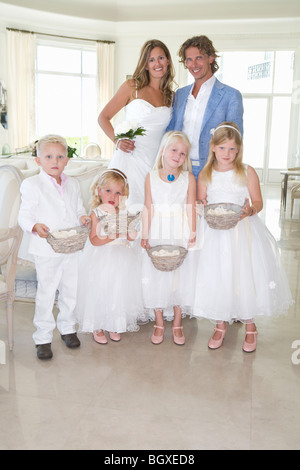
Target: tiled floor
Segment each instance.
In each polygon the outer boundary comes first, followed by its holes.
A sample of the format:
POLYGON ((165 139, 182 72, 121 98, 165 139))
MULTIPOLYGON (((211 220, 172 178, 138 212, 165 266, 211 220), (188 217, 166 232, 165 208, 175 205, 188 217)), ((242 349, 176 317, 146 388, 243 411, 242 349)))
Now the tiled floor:
MULTIPOLYGON (((263 188, 265 207, 261 215, 279 243, 295 302, 288 315, 274 319, 262 319, 257 322, 259 332, 257 352, 248 355, 242 351, 244 326, 237 322, 229 328, 223 347, 216 351, 209 350, 206 346, 212 330, 210 322, 185 319, 183 323, 187 340, 185 346, 177 346, 172 342, 170 324, 167 329, 165 341, 158 347, 150 343, 152 324, 144 325, 138 333, 124 334, 120 343, 110 342, 107 346, 98 345, 87 335, 81 335, 82 347, 76 351, 68 350, 56 332, 53 343, 54 358, 49 363, 37 360, 31 336, 33 331, 32 321, 34 305, 30 303, 15 302, 15 351, 7 353, 6 364, 0 366, 0 449, 165 449, 182 450, 207 449, 300 449, 300 363, 300 309, 300 206, 298 201, 291 221, 288 208, 285 215, 280 209, 280 188, 272 186, 263 188)), ((6 339, 5 308, 0 304, 0 339, 6 339)))

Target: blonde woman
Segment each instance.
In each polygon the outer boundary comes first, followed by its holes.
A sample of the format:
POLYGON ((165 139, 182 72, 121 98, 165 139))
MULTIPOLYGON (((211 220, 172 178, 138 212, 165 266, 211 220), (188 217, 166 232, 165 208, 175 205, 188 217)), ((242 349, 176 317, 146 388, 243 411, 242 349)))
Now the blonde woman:
POLYGON ((198 198, 203 204, 230 203, 242 206, 240 219, 235 227, 225 230, 217 230, 208 226, 206 220, 202 217, 204 240, 202 249, 197 252, 198 264, 196 279, 194 307, 194 315, 202 318, 206 318, 217 324, 208 345, 210 349, 216 349, 222 346, 227 329, 226 324, 231 324, 236 320, 245 323, 245 337, 242 349, 249 353, 256 350, 257 334, 255 319, 260 316, 271 316, 287 311, 292 302, 291 294, 285 272, 281 263, 279 250, 274 238, 258 215, 263 205, 258 175, 252 167, 242 162, 243 144, 240 130, 234 122, 224 122, 213 129, 208 160, 197 181, 198 198))
POLYGON ((170 53, 164 43, 154 39, 146 42, 142 48, 137 66, 132 78, 123 83, 115 95, 100 113, 98 120, 100 126, 105 133, 116 145, 116 150, 108 167, 121 169, 127 176, 130 188, 130 196, 128 202, 129 207, 134 204, 144 205, 144 184, 147 173, 152 169, 162 137, 171 118, 171 108, 173 100, 174 70, 170 53), (146 131, 145 135, 136 137, 135 141, 127 139, 115 141, 115 132, 111 122, 114 116, 125 107, 126 121, 138 122, 146 131))

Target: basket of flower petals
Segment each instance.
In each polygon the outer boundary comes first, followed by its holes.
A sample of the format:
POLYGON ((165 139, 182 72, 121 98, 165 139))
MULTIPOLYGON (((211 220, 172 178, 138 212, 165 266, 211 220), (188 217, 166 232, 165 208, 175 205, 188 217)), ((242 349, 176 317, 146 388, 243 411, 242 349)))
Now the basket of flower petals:
POLYGON ((161 271, 172 271, 178 268, 183 262, 187 254, 187 249, 181 246, 173 245, 159 245, 147 249, 147 252, 155 268, 161 271))
POLYGON ((204 207, 204 215, 209 227, 219 230, 226 230, 235 227, 238 222, 240 218, 242 207, 239 205, 231 203, 218 203, 216 204, 209 204, 204 207))
POLYGON ((51 246, 55 252, 60 253, 73 253, 79 251, 83 249, 87 239, 89 232, 90 228, 83 225, 67 229, 59 230, 50 232, 47 238, 47 241, 51 246))

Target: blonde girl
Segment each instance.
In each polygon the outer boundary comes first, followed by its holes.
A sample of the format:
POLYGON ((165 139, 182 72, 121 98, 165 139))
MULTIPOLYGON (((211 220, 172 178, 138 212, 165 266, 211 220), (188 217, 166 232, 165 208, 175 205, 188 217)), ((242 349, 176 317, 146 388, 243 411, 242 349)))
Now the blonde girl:
POLYGON ((208 345, 210 349, 216 349, 222 346, 227 329, 226 325, 238 320, 245 323, 245 337, 242 348, 246 353, 255 351, 257 343, 257 332, 254 319, 261 315, 271 316, 286 311, 292 302, 290 290, 284 270, 281 264, 279 251, 274 238, 258 215, 263 206, 259 180, 254 168, 242 162, 243 144, 240 130, 234 122, 224 122, 211 131, 210 151, 207 163, 199 175, 197 183, 198 198, 202 204, 233 203, 241 206, 240 220, 235 227, 227 230, 216 230, 209 227, 204 217, 201 221, 203 234, 203 248, 197 252, 198 259, 193 314, 201 318, 206 318, 217 324, 208 345))
POLYGON ((109 216, 115 216, 123 212, 126 216, 126 210, 121 208, 125 205, 129 190, 126 176, 120 171, 116 169, 112 169, 103 171, 91 187, 91 231, 82 255, 80 269, 80 277, 77 306, 79 326, 79 331, 93 333, 94 340, 100 344, 106 344, 108 340, 104 332, 108 330, 111 341, 120 341, 122 332, 138 330, 138 317, 142 315, 143 309, 141 290, 141 279, 138 260, 135 250, 131 243, 137 233, 106 233, 104 220, 109 216))
MULTIPOLYGON (((141 246, 146 249, 153 245, 159 247, 164 244, 181 245, 188 247, 195 243, 195 212, 196 182, 191 170, 189 156, 190 144, 185 134, 173 131, 166 134, 162 141, 154 169, 147 175, 145 185, 145 207, 143 215, 143 222, 141 246)), ((158 271, 152 264, 147 254, 144 252, 142 269, 144 304, 149 313, 150 320, 155 319, 155 329, 151 339, 153 344, 160 344, 164 337, 164 320, 173 320, 173 342, 180 345, 186 343, 181 322, 182 316, 189 312, 193 282, 188 253, 184 262, 177 270, 169 272, 158 271)))

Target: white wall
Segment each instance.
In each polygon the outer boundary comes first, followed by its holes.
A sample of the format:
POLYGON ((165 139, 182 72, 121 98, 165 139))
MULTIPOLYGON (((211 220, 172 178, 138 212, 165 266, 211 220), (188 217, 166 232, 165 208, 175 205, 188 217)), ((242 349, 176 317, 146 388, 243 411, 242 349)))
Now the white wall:
MULTIPOLYGON (((176 71, 176 80, 180 86, 184 85, 186 75, 182 65, 178 63, 177 51, 185 39, 194 35, 205 34, 212 40, 217 50, 225 51, 230 50, 295 50, 295 79, 300 85, 300 18, 260 20, 209 21, 201 20, 186 21, 136 22, 112 22, 84 19, 35 11, 0 3, 0 80, 6 80, 5 51, 5 31, 6 27, 84 38, 112 40, 116 41, 115 72, 115 90, 126 79, 126 75, 131 75, 135 68, 141 47, 146 40, 154 38, 162 40, 170 49, 176 71)), ((293 128, 291 145, 294 153, 299 145, 297 141, 299 132, 299 103, 293 104, 292 117, 293 128)), ((0 130, 0 151, 7 138, 6 131, 0 130)))

